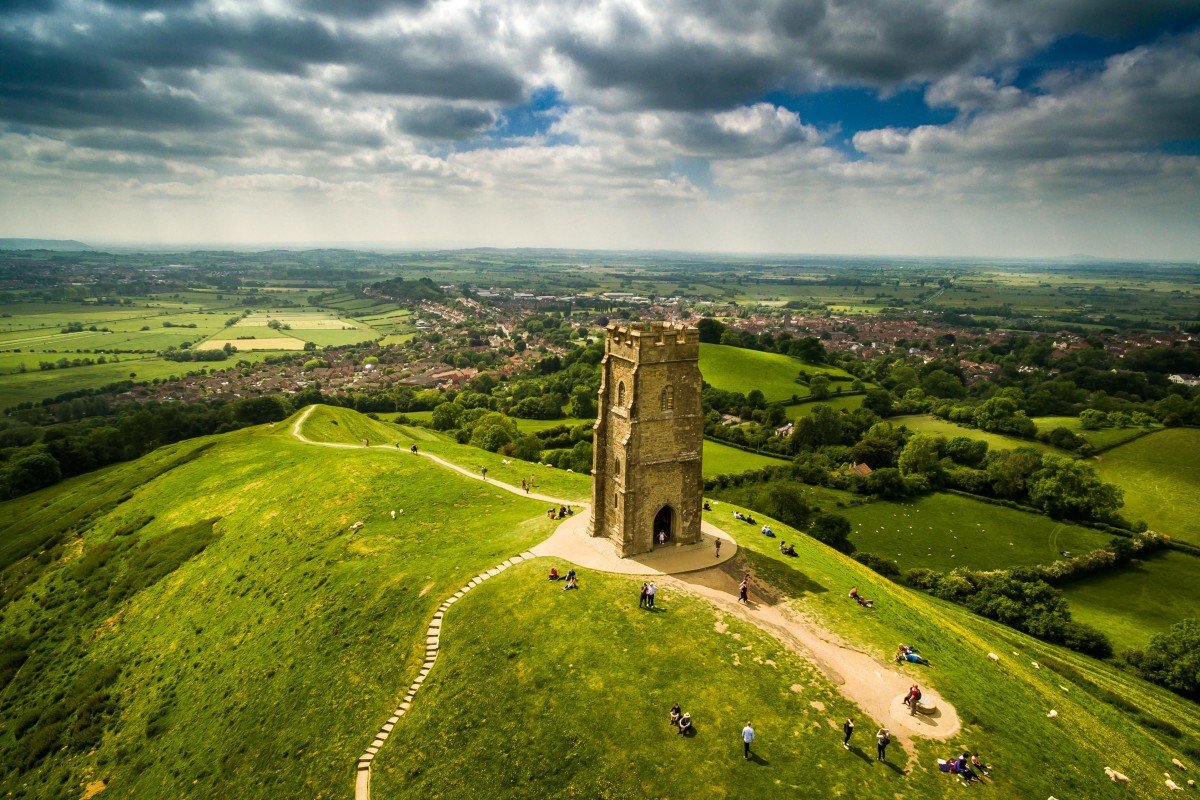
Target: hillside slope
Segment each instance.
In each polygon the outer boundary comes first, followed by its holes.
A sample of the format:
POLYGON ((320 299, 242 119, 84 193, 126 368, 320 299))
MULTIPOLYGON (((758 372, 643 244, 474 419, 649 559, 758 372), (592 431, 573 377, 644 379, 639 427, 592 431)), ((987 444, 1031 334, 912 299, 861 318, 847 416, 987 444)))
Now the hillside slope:
MULTIPOLYGON (((339 450, 302 443, 292 436, 292 422, 189 441, 4 504, 0 527, 0 643, 0 791, 13 797, 78 799, 90 783, 107 797, 347 797, 353 784, 355 760, 419 670, 425 629, 433 611, 464 579, 532 545, 552 530, 543 505, 407 454, 412 440, 471 470, 488 464, 490 478, 520 477, 531 467, 342 410, 317 407, 304 427, 305 436, 353 445, 339 450), (386 447, 356 448, 363 437, 386 447)), ((771 634, 686 592, 665 595, 659 615, 637 609, 637 579, 584 574, 577 593, 544 582, 545 559, 507 570, 463 599, 446 616, 442 655, 415 704, 376 759, 374 797, 523 797, 555 793, 570 797, 764 796, 787 788, 822 796, 944 796, 962 790, 932 764, 961 744, 979 749, 994 766, 995 797, 1159 797, 1172 756, 1193 762, 1200 725, 1198 708, 1109 668, 880 580, 860 565, 778 524, 781 537, 798 542, 799 558, 783 560, 774 541, 741 524, 733 529, 755 574, 852 646, 885 657, 899 640, 919 644, 936 666, 911 671, 954 703, 965 725, 960 742, 893 744, 888 769, 869 758, 874 726, 837 692, 836 682, 771 634), (671 735, 664 713, 677 700, 697 716, 697 737, 671 735), (736 733, 748 717, 760 728, 757 760, 741 760, 736 733), (858 716, 857 751, 846 753, 832 724, 858 716), (866 613, 844 597, 854 583, 879 604, 866 613), (1125 790, 1105 780, 1102 766, 1113 766, 1135 779, 1125 790)), ((584 495, 587 478, 543 469, 545 482, 584 495)), ((721 503, 709 518, 729 529, 729 507, 721 503)))

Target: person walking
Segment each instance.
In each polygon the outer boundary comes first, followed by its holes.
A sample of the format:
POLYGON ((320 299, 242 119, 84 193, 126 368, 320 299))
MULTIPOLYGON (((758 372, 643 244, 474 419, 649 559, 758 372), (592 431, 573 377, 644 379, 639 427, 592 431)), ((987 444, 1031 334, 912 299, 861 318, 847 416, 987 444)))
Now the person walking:
POLYGON ((751 758, 751 745, 754 741, 756 737, 755 732, 750 722, 748 721, 742 732, 742 739, 744 747, 744 758, 748 760, 751 758))
POLYGON ((484 480, 486 480, 488 471, 487 467, 482 467, 481 470, 481 475, 484 480))
POLYGON ((714 543, 715 557, 718 558, 720 557, 720 552, 722 541, 719 537, 714 537, 714 543))
POLYGON ((842 747, 847 750, 850 750, 849 743, 850 739, 854 731, 854 723, 852 718, 847 718, 843 725, 843 729, 844 737, 842 747))
POLYGON ((526 479, 522 478, 521 483, 521 488, 522 490, 527 492, 528 490, 527 483, 526 479))
POLYGON ((749 576, 745 576, 739 585, 739 603, 748 604, 748 586, 749 576))
POLYGON ((656 585, 653 582, 649 582, 647 589, 647 606, 650 610, 655 608, 655 600, 657 589, 656 585))
POLYGON ((890 732, 885 728, 880 728, 877 734, 877 760, 881 761, 885 761, 886 757, 886 749, 890 741, 890 732))
POLYGON ((648 600, 648 583, 643 582, 640 593, 639 608, 644 608, 649 606, 647 604, 648 600))

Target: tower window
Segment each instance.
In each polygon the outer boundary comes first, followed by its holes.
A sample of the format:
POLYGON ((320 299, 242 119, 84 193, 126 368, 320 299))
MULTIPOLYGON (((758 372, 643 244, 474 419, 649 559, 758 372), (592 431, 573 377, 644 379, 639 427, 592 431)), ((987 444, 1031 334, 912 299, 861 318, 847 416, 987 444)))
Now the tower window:
POLYGON ((614 493, 614 508, 619 508, 619 494, 614 493))
POLYGON ((616 402, 618 406, 623 407, 625 404, 625 395, 626 391, 624 382, 619 382, 617 389, 617 398, 616 402))
POLYGON ((621 463, 619 459, 615 459, 614 462, 614 474, 619 477, 621 473, 621 463))
POLYGON ((673 387, 667 386, 662 391, 660 398, 660 407, 662 411, 673 410, 674 402, 674 396, 673 387))

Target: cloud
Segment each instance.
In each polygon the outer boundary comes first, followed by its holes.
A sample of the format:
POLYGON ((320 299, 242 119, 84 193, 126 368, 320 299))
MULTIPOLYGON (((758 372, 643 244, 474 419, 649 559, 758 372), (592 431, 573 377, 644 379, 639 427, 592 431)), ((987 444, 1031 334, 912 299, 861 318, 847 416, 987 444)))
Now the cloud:
POLYGON ((496 123, 497 115, 495 111, 483 107, 454 105, 446 103, 422 105, 397 112, 395 123, 400 130, 417 137, 436 140, 461 140, 481 134, 496 123))

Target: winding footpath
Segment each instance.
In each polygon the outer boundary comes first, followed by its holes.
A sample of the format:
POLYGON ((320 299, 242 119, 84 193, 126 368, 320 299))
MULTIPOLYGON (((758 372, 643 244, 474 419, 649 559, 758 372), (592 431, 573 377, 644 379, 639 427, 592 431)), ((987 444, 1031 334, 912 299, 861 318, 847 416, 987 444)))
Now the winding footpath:
MULTIPOLYGON (((946 740, 960 731, 960 722, 954 707, 927 689, 925 694, 938 703, 937 717, 908 716, 897 701, 914 679, 863 651, 851 647, 811 620, 799 619, 785 604, 764 600, 744 606, 736 601, 736 580, 720 566, 708 560, 701 569, 677 564, 678 569, 659 570, 642 563, 642 572, 630 571, 630 559, 615 559, 618 564, 603 566, 593 563, 590 568, 608 572, 662 575, 664 584, 706 600, 714 606, 755 625, 813 663, 837 686, 840 692, 875 719, 889 722, 893 733, 905 741, 914 736, 946 740)), ((358 760, 355 785, 355 800, 370 800, 370 780, 372 761, 404 714, 410 709, 415 697, 437 660, 446 612, 470 590, 514 565, 536 557, 551 556, 573 560, 563 534, 577 536, 589 507, 585 504, 580 514, 568 519, 545 541, 478 574, 439 606, 427 628, 424 663, 398 707, 382 726, 358 760)), ((579 506, 580 502, 527 491, 462 467, 430 453, 418 451, 417 455, 473 480, 481 481, 503 491, 553 504, 579 506)), ((309 445, 350 450, 379 449, 395 453, 410 453, 385 445, 368 446, 317 441, 304 437, 301 428, 316 406, 308 406, 293 423, 291 433, 296 440, 309 445)), ((736 552, 736 544, 724 533, 713 528, 709 535, 718 534, 729 543, 723 563, 736 552)))
MULTIPOLYGON (((538 557, 527 551, 507 559, 491 569, 479 573, 439 606, 427 628, 424 661, 418 675, 393 713, 382 725, 370 744, 359 758, 356 765, 355 800, 370 800, 370 778, 373 759, 382 747, 401 718, 411 707, 417 693, 430 673, 438 657, 442 629, 445 615, 449 608, 472 589, 517 563, 538 557)), ((479 474, 447 461, 433 454, 418 451, 418 455, 467 477, 514 494, 558 505, 579 505, 578 501, 566 500, 535 492, 528 492, 506 483, 485 478, 479 474)), ((316 441, 303 436, 302 427, 316 406, 306 408, 296 420, 291 431, 294 438, 305 444, 340 449, 356 450, 373 449, 361 445, 316 441)), ((397 448, 378 445, 374 448, 398 453, 397 448)))

